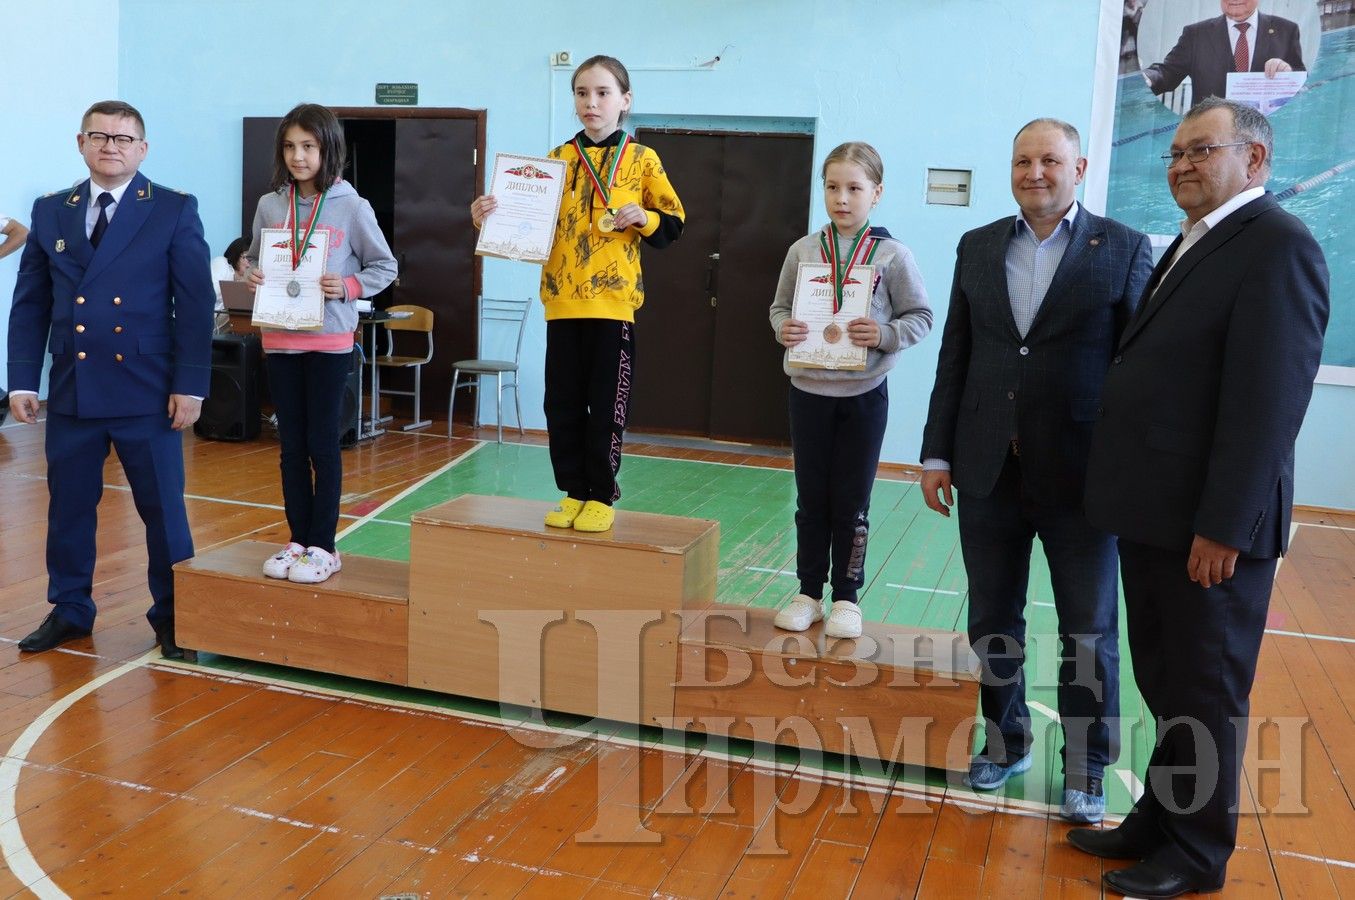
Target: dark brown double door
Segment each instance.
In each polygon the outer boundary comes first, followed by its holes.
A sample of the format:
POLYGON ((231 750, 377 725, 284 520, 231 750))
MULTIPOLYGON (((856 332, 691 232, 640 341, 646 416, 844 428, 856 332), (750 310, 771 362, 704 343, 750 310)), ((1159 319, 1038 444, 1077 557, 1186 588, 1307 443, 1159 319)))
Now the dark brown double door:
POLYGON ((762 443, 789 443, 788 380, 782 371, 782 348, 776 343, 767 318, 787 248, 806 231, 813 146, 809 135, 742 134, 640 129, 636 139, 657 151, 688 215, 681 240, 662 250, 642 248, 646 301, 638 316, 637 371, 630 423, 632 429, 762 443))
MULTIPOLYGON (((484 142, 485 114, 484 110, 424 108, 395 110, 378 108, 334 108, 344 128, 349 156, 344 176, 370 204, 400 266, 397 282, 373 299, 377 309, 406 303, 430 308, 435 314, 433 360, 423 370, 421 391, 425 417, 446 409, 454 361, 476 356, 478 344, 477 299, 480 267, 474 252, 475 236, 468 209, 477 192, 484 142)), ((272 171, 274 138, 280 117, 246 117, 243 124, 243 171, 242 236, 249 236, 258 198, 268 190, 272 171)), ((410 390, 414 379, 408 372, 388 371, 381 376, 387 386, 410 390)), ((411 341, 407 352, 423 352, 422 338, 406 335, 411 341)), ((473 403, 461 403, 467 417, 473 403)))

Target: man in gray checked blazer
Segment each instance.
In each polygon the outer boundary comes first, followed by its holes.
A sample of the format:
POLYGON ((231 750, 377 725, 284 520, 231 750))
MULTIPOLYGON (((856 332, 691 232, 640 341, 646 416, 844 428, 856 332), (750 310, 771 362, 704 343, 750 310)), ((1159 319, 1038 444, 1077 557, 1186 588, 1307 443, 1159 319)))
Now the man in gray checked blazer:
POLYGON ((1032 735, 1022 670, 1027 635, 1024 615, 1033 538, 1038 534, 1049 562, 1059 626, 1058 709, 1065 737, 1062 816, 1074 822, 1098 822, 1104 814, 1103 769, 1118 756, 1118 642, 1116 556, 1114 538, 1089 526, 1081 508, 1090 439, 1100 392, 1118 338, 1134 310, 1153 266, 1147 236, 1082 209, 1073 197, 1086 169, 1076 128, 1055 119, 1037 119, 1019 130, 1013 143, 1012 190, 1021 212, 964 234, 959 244, 950 303, 922 447, 924 500, 930 508, 946 516, 958 490, 959 531, 968 580, 968 633, 984 671, 980 694, 987 744, 971 764, 968 781, 977 790, 992 790, 1030 767, 1032 735))

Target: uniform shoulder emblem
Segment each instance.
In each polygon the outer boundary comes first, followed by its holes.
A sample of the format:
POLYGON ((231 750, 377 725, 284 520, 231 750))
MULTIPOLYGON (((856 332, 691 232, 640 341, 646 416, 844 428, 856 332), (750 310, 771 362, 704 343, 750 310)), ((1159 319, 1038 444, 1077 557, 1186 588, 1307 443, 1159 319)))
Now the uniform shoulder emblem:
POLYGON ((146 193, 148 198, 152 195, 153 191, 162 191, 186 197, 191 195, 186 191, 181 190, 157 183, 148 183, 146 193))

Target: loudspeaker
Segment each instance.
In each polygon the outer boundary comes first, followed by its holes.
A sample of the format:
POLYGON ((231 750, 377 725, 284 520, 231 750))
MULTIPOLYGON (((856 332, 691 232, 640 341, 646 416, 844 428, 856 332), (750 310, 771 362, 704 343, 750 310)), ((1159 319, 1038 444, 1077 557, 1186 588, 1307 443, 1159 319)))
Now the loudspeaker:
POLYGON ((251 440, 258 436, 260 429, 259 379, 262 366, 261 340, 257 334, 228 334, 213 337, 210 393, 204 400, 200 418, 194 426, 195 435, 209 439, 231 441, 251 440))
POLYGON ((343 398, 340 416, 340 448, 345 449, 355 446, 359 438, 361 422, 361 411, 359 407, 359 396, 363 357, 361 347, 355 346, 351 358, 349 371, 345 379, 343 398))

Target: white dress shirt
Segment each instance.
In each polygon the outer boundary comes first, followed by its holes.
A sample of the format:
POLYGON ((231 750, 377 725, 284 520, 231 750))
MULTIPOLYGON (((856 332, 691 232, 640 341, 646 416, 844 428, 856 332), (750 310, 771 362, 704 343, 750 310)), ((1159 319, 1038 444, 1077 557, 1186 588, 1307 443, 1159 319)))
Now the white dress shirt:
POLYGON ((107 192, 111 194, 113 201, 108 207, 107 217, 110 222, 131 180, 130 178, 114 188, 103 188, 91 181, 89 182, 90 194, 88 198, 86 214, 86 234, 87 238, 91 236, 99 215, 100 208, 97 199, 102 193, 107 192))
POLYGON ((1182 220, 1180 224, 1183 239, 1158 284, 1162 283, 1180 258, 1222 220, 1241 207, 1261 197, 1265 192, 1264 186, 1258 186, 1241 192, 1198 221, 1193 226, 1189 226, 1189 220, 1182 220))

